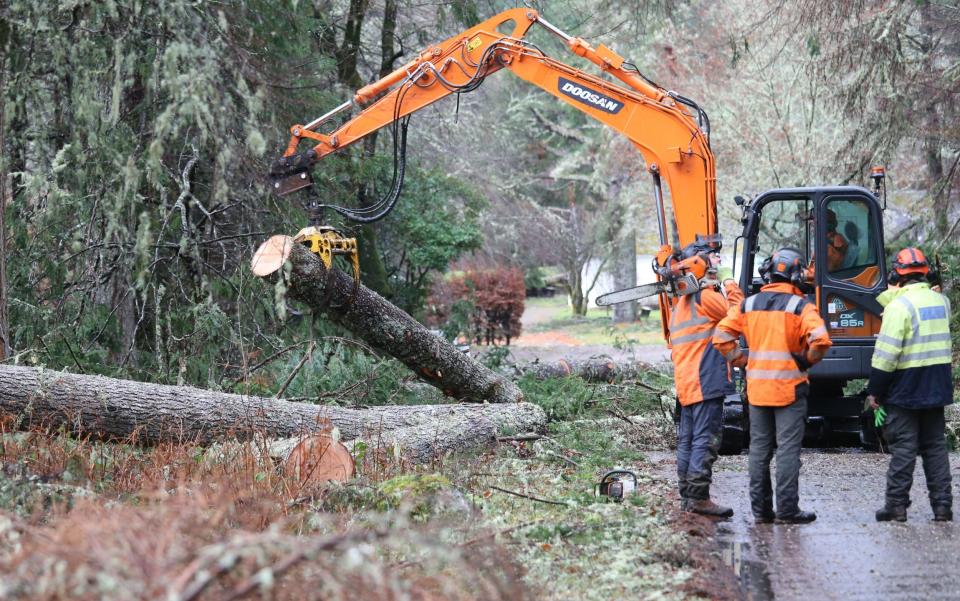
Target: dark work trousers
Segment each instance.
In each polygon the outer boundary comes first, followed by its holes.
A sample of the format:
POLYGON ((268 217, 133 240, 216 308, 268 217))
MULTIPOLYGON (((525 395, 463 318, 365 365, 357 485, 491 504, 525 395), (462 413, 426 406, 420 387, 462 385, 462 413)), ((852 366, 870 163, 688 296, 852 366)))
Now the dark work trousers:
POLYGON ((947 445, 945 437, 944 408, 909 409, 887 404, 887 415, 884 430, 891 456, 887 477, 886 502, 888 507, 906 507, 910 504, 909 495, 913 479, 917 454, 921 456, 929 493, 931 507, 952 507, 951 477, 947 445))
POLYGON ((776 462, 777 480, 776 491, 777 515, 786 516, 794 514, 798 511, 799 491, 800 450, 804 434, 807 409, 807 385, 797 387, 797 400, 791 404, 783 407, 761 407, 749 405, 750 431, 749 467, 751 504, 754 515, 767 517, 773 513, 773 492, 770 474, 770 464, 776 448, 776 462))
POLYGON ((712 467, 718 455, 722 432, 723 398, 720 397, 681 407, 677 447, 677 461, 678 483, 681 497, 698 500, 708 499, 710 486, 712 479, 712 467))

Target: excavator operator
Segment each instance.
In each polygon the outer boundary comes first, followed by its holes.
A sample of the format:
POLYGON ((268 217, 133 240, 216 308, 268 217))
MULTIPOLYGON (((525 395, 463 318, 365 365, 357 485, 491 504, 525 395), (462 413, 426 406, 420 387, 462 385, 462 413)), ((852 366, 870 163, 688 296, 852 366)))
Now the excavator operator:
POLYGON ((746 366, 746 386, 750 425, 750 445, 749 464, 751 504, 756 523, 807 523, 816 519, 815 513, 800 510, 798 486, 801 444, 805 428, 809 387, 807 370, 822 359, 831 343, 826 327, 814 304, 806 299, 799 287, 805 280, 802 254, 794 248, 781 248, 762 264, 761 274, 768 283, 733 310, 719 323, 712 343, 735 366, 746 366), (773 492, 769 469, 775 446, 777 459, 776 514, 773 508, 773 492), (745 337, 749 348, 748 357, 737 345, 741 335, 745 337))
POLYGON ((728 517, 733 516, 733 509, 715 504, 710 497, 712 466, 718 455, 722 431, 723 402, 726 395, 735 392, 725 360, 711 342, 715 328, 731 307, 738 306, 745 296, 733 279, 719 273, 719 245, 703 246, 695 242, 683 249, 681 265, 690 265, 690 271, 702 282, 699 292, 680 297, 671 315, 670 330, 676 389, 680 406, 680 420, 678 428, 677 459, 678 484, 682 509, 707 516, 728 517))
POLYGON ((828 271, 832 273, 839 270, 843 267, 849 247, 849 242, 843 235, 837 231, 838 223, 838 219, 836 214, 832 209, 827 209, 827 261, 828 271))
MULTIPOLYGON (((827 232, 826 236, 827 246, 827 272, 833 273, 843 269, 849 249, 849 243, 842 233, 837 231, 838 225, 838 218, 835 212, 831 209, 827 209, 827 232)), ((807 282, 813 282, 815 275, 815 254, 813 254, 807 269, 807 282)), ((812 216, 810 220, 812 223, 812 216)))

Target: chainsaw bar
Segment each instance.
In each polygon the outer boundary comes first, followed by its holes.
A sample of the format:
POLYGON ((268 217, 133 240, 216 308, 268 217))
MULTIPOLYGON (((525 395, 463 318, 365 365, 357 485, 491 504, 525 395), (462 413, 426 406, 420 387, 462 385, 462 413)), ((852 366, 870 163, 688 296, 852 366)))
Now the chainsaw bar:
POLYGON ((608 306, 640 299, 656 295, 667 290, 669 285, 665 282, 656 282, 652 283, 625 289, 605 294, 597 297, 596 302, 597 306, 608 306))
POLYGON ((597 297, 596 302, 597 306, 607 306, 637 300, 664 293, 674 297, 687 295, 699 290, 699 283, 693 275, 687 275, 672 282, 668 281, 655 282, 608 293, 597 297))

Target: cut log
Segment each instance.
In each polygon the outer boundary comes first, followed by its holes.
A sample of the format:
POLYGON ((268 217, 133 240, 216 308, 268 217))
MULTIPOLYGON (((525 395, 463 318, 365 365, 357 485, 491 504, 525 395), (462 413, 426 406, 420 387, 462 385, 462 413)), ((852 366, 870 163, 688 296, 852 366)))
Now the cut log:
POLYGON ((388 456, 395 454, 416 464, 422 464, 450 453, 458 453, 496 444, 498 429, 496 424, 485 416, 475 416, 458 414, 436 422, 386 431, 378 435, 367 436, 348 443, 348 447, 355 449, 357 444, 362 442, 372 452, 388 456))
MULTIPOLYGON (((352 277, 336 268, 327 270, 319 258, 298 243, 290 247, 289 295, 326 315, 331 321, 345 327, 373 347, 398 359, 426 381, 454 399, 469 402, 505 403, 522 401, 522 393, 514 383, 489 369, 460 351, 455 346, 433 334, 409 315, 363 285, 356 287, 352 277)), ((288 249, 284 243, 270 239, 271 248, 288 249)))
POLYGON ((270 455, 282 460, 282 469, 285 474, 296 478, 302 482, 324 483, 330 481, 344 482, 353 478, 356 470, 353 457, 348 449, 339 441, 333 439, 329 432, 311 434, 295 439, 286 439, 270 444, 270 455))
POLYGON ((650 365, 642 363, 630 363, 616 362, 611 359, 591 359, 580 361, 561 360, 551 363, 537 363, 519 364, 512 367, 517 375, 531 375, 538 379, 543 379, 574 376, 593 382, 611 382, 622 379, 627 379, 640 377, 652 369, 650 365))
POLYGON ((393 406, 358 409, 298 403, 275 399, 224 393, 194 388, 154 384, 0 364, 0 417, 8 418, 11 425, 19 429, 38 427, 68 428, 71 432, 106 439, 135 441, 144 444, 169 441, 205 444, 221 439, 234 438, 246 439, 256 434, 269 438, 295 437, 306 432, 316 432, 332 426, 338 428, 343 441, 385 431, 437 422, 463 415, 465 419, 489 419, 500 431, 513 432, 542 430, 547 422, 543 409, 530 403, 393 406))

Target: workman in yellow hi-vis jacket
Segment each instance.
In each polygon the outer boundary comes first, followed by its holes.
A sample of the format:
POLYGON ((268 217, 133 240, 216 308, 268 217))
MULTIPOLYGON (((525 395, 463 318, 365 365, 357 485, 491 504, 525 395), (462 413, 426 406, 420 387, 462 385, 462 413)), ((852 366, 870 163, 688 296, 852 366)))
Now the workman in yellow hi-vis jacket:
POLYGON ((907 247, 899 252, 893 264, 899 289, 883 295, 886 302, 881 328, 873 353, 871 374, 867 390, 869 405, 876 411, 885 410, 884 434, 889 444, 891 456, 887 477, 886 503, 876 514, 877 521, 906 521, 914 470, 918 453, 922 459, 935 521, 952 521, 952 500, 950 467, 945 434, 944 406, 952 403, 951 340, 949 325, 949 303, 943 295, 932 290, 926 279, 930 266, 921 250, 907 247))

